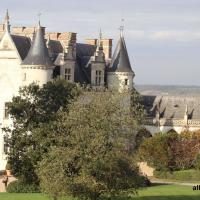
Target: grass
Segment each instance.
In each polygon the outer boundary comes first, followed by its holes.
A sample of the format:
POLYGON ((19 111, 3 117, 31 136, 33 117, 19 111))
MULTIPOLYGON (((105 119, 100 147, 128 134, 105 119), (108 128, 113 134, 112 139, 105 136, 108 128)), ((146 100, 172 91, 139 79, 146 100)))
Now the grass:
POLYGON ((199 182, 200 180, 200 170, 190 169, 188 170, 183 170, 171 172, 159 171, 155 171, 154 174, 155 172, 155 177, 160 178, 158 179, 163 179, 179 181, 187 181, 185 182, 191 181, 195 182, 195 181, 199 182))
POLYGON ((153 186, 139 191, 139 196, 134 199, 139 200, 199 200, 200 198, 200 191, 193 191, 191 186, 187 186, 171 185, 156 185, 158 186, 153 186))
MULTIPOLYGON (((188 186, 168 185, 156 185, 145 189, 139 190, 139 195, 131 198, 129 200, 199 200, 200 198, 200 191, 194 191, 193 192, 192 187, 188 186)), ((49 198, 48 197, 41 194, 23 194, 5 193, 0 193, 0 199, 3 200, 49 200, 49 198)), ((126 198, 121 198, 118 200, 127 200, 126 198)), ((71 198, 67 199, 70 200, 70 199, 71 198)))

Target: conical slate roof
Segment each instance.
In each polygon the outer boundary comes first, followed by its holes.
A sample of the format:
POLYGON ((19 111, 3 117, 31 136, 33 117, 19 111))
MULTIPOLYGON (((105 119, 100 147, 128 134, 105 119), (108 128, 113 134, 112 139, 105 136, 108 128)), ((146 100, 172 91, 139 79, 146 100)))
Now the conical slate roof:
POLYGON ((125 42, 123 35, 120 35, 120 37, 116 48, 111 62, 110 69, 109 71, 116 72, 131 72, 133 73, 129 59, 125 42))
POLYGON ((35 35, 30 49, 28 53, 28 54, 24 60, 23 59, 22 65, 37 65, 49 67, 49 66, 53 66, 53 64, 50 58, 47 47, 45 42, 44 35, 42 28, 39 23, 39 25, 37 31, 35 35))

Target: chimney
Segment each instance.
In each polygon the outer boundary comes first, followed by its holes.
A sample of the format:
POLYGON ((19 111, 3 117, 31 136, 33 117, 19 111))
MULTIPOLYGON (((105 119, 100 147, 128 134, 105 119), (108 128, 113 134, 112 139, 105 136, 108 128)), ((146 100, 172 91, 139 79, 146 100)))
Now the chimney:
MULTIPOLYGON (((105 59, 108 60, 112 58, 112 39, 102 39, 103 51, 105 55, 105 59)), ((99 39, 87 39, 85 40, 86 44, 93 45, 97 46, 98 40, 99 39)))

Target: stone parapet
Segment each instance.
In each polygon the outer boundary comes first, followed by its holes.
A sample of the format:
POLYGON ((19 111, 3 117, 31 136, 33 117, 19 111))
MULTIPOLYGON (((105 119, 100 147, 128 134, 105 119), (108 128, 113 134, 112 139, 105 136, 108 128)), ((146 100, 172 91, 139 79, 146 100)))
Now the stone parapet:
POLYGON ((200 120, 194 119, 193 119, 186 121, 183 119, 170 119, 160 118, 159 120, 155 118, 146 118, 144 124, 146 125, 159 126, 157 125, 162 126, 181 126, 186 127, 184 126, 193 127, 200 127, 200 120))

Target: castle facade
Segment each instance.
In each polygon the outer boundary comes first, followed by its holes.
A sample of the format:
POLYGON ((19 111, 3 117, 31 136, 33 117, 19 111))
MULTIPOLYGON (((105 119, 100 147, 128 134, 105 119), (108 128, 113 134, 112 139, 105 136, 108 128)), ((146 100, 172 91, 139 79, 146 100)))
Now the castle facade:
POLYGON ((5 134, 2 130, 3 127, 12 126, 12 121, 8 113, 8 102, 11 102, 13 96, 17 95, 20 87, 28 85, 34 82, 41 86, 51 80, 57 77, 63 78, 70 82, 74 82, 89 85, 96 90, 104 88, 113 89, 120 91, 133 89, 133 83, 134 73, 131 67, 123 34, 121 33, 113 57, 112 54, 112 39, 103 39, 101 32, 98 39, 87 39, 85 43, 77 43, 77 34, 72 32, 56 33, 48 33, 39 23, 37 27, 14 27, 11 29, 8 11, 7 10, 4 23, 0 25, 0 170, 5 169, 8 147, 6 143, 6 139, 5 134))

